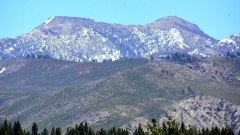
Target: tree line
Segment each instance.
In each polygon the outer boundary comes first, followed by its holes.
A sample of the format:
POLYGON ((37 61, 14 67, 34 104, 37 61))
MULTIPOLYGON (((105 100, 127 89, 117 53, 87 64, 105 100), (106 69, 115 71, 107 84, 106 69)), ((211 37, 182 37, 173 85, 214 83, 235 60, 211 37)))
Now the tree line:
MULTIPOLYGON (((151 124, 148 121, 147 126, 147 132, 142 132, 145 134, 133 134, 136 135, 234 135, 234 133, 232 129, 227 125, 225 127, 221 128, 217 127, 218 126, 212 127, 214 126, 200 129, 197 129, 196 126, 192 125, 184 126, 186 125, 182 122, 180 126, 180 128, 178 125, 175 120, 174 120, 170 118, 169 119, 166 123, 164 121, 161 127, 157 125, 157 121, 154 117, 151 124)), ((240 131, 239 129, 238 135, 240 135, 240 131)))
MULTIPOLYGON (((169 55, 164 56, 166 57, 161 57, 161 59, 170 60, 181 63, 192 63, 196 61, 197 60, 197 56, 191 55, 187 53, 183 53, 175 52, 177 53, 173 53, 169 55)), ((150 57, 151 62, 152 61, 154 60, 154 56, 152 54, 150 57)))
MULTIPOLYGON (((157 125, 157 121, 154 117, 151 124, 149 121, 147 124, 147 131, 144 131, 140 122, 132 134, 135 135, 234 135, 234 133, 232 129, 227 125, 225 127, 221 128, 217 127, 218 126, 213 127, 209 127, 200 129, 197 129, 196 126, 191 125, 185 126, 184 122, 182 122, 180 126, 176 123, 176 121, 170 118, 169 118, 167 122, 163 122, 161 126, 157 125)), ((50 133, 46 127, 40 132, 38 129, 38 126, 36 122, 33 123, 31 131, 26 131, 26 130, 22 128, 21 124, 19 121, 15 121, 13 124, 6 120, 1 124, 0 125, 0 135, 63 135, 60 127, 52 127, 50 133)), ((127 130, 122 128, 117 128, 114 126, 107 130, 102 128, 99 130, 95 131, 89 126, 87 122, 83 123, 83 122, 78 125, 77 123, 74 127, 68 127, 66 130, 65 135, 128 135, 131 133, 127 130)), ((238 135, 240 135, 240 131, 239 129, 238 135)))
POLYGON ((229 56, 232 60, 238 56, 240 56, 240 52, 235 52, 237 53, 231 52, 230 54, 229 50, 226 55, 227 56, 226 59, 227 59, 227 61, 229 56))
MULTIPOLYGON (((28 131, 22 128, 21 124, 19 121, 15 121, 13 124, 7 120, 3 120, 5 121, 1 124, 0 125, 0 135, 64 135, 62 134, 62 130, 60 127, 56 127, 56 129, 54 126, 52 127, 50 133, 49 131, 46 127, 40 132, 38 128, 38 126, 36 122, 34 122, 32 126, 31 131, 28 131)), ((111 128, 107 130, 106 130, 102 128, 99 130, 95 131, 89 126, 87 122, 83 123, 83 122, 78 125, 78 124, 74 127, 68 127, 66 130, 65 135, 129 135, 129 131, 126 131, 128 130, 122 128, 118 128, 118 129, 114 126, 111 128)))
POLYGON ((51 56, 47 54, 27 54, 26 58, 29 59, 51 59, 51 56))

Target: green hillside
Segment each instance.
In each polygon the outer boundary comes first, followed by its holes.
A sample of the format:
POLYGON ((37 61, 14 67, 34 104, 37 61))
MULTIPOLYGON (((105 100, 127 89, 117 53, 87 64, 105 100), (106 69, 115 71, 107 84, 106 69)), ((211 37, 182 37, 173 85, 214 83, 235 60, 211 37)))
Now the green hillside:
POLYGON ((166 114, 166 109, 173 104, 185 99, 199 95, 206 95, 226 100, 239 105, 240 103, 240 82, 238 78, 240 75, 240 68, 238 62, 239 57, 233 60, 222 57, 211 57, 197 60, 191 63, 180 63, 172 61, 162 61, 164 60, 150 62, 143 59, 122 60, 105 63, 79 63, 51 60, 28 60, 0 62, 1 67, 8 67, 15 64, 24 63, 24 65, 14 72, 5 75, 0 78, 1 89, 0 90, 1 94, 0 98, 1 102, 0 119, 18 120, 22 121, 24 127, 29 128, 34 120, 37 122, 42 129, 46 124, 49 127, 53 125, 63 127, 72 126, 86 120, 94 129, 103 128, 107 128, 112 126, 123 127, 133 129, 134 123, 138 124, 138 122, 144 123, 153 117, 158 118, 166 114))

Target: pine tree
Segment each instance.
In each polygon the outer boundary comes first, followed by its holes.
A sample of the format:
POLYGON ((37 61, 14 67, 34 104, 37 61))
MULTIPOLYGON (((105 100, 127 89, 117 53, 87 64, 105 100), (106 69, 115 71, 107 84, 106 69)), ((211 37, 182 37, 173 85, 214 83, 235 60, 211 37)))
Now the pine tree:
POLYGON ((197 135, 197 131, 198 133, 197 128, 195 125, 193 126, 194 134, 197 135))
POLYGON ((171 135, 172 134, 178 134, 178 126, 176 122, 174 122, 176 121, 171 119, 173 118, 169 118, 169 120, 167 122, 168 128, 167 133, 171 135))
POLYGON ((45 127, 41 134, 44 135, 49 135, 49 133, 46 127, 45 127))
POLYGON ((112 130, 114 134, 117 134, 117 130, 116 130, 115 126, 113 126, 112 130))
POLYGON ((8 135, 7 132, 7 131, 4 127, 0 127, 0 135, 8 135))
POLYGON ((189 127, 187 131, 186 132, 187 135, 194 135, 194 128, 193 130, 192 126, 189 125, 189 127))
POLYGON ((9 124, 7 120, 5 119, 4 123, 3 124, 4 127, 3 128, 8 131, 9 129, 9 124))
POLYGON ((86 135, 87 134, 85 130, 85 128, 83 123, 84 122, 80 123, 79 128, 78 126, 79 135, 86 135))
POLYGON ((61 129, 62 128, 58 127, 56 129, 56 135, 62 135, 61 129))
POLYGON ((0 125, 0 134, 6 135, 10 134, 9 131, 10 130, 12 129, 9 129, 8 125, 9 125, 7 120, 5 118, 3 125, 0 125))
POLYGON ((51 135, 56 135, 56 132, 54 126, 53 126, 51 131, 51 135))
POLYGON ((152 54, 150 57, 151 62, 152 61, 154 60, 154 56, 152 54))
POLYGON ((9 122, 8 127, 8 131, 9 135, 13 135, 13 127, 11 122, 9 122))
POLYGON ((206 135, 206 131, 204 127, 202 129, 202 134, 205 135, 206 135))
POLYGON ((26 135, 31 135, 29 131, 27 131, 26 135))
POLYGON ((117 131, 114 125, 112 128, 108 130, 107 134, 110 135, 116 135, 117 133, 117 131))
POLYGON ((180 129, 183 134, 184 132, 185 134, 186 130, 184 123, 182 121, 180 129))
POLYGON ((15 122, 14 123, 13 131, 14 135, 24 135, 24 133, 21 127, 21 125, 19 121, 15 122))
POLYGON ((228 50, 227 55, 228 56, 230 56, 230 52, 228 50))
POLYGON ((84 129, 86 134, 88 134, 88 124, 89 123, 85 122, 84 129))
POLYGON ((88 133, 88 135, 95 135, 95 133, 90 126, 88 133))
POLYGON ((34 122, 32 128, 32 135, 38 135, 38 126, 36 122, 34 122))
POLYGON ((165 122, 163 122, 163 124, 162 128, 164 133, 166 134, 167 132, 167 128, 165 122))
POLYGON ((227 135, 234 135, 234 134, 231 128, 227 125, 225 126, 227 127, 225 127, 227 135))
POLYGON ((144 135, 145 134, 141 125, 141 124, 140 122, 138 128, 136 128, 133 134, 134 135, 144 135))
POLYGON ((206 135, 209 135, 210 132, 208 128, 206 130, 206 135))
POLYGON ((101 130, 96 132, 96 135, 107 135, 106 130, 105 131, 102 127, 101 130))
POLYGON ((152 124, 148 122, 147 125, 147 130, 146 134, 149 135, 159 135, 160 134, 159 129, 156 124, 157 122, 156 118, 153 118, 152 120, 152 124))

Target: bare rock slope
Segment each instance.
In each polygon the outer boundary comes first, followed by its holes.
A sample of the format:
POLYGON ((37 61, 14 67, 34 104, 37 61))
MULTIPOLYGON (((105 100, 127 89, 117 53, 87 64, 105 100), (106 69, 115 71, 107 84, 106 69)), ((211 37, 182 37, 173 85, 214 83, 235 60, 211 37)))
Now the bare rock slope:
POLYGON ((175 104, 175 105, 171 107, 167 113, 167 117, 163 117, 159 120, 161 125, 162 121, 167 121, 167 120, 169 116, 176 120, 179 123, 184 122, 186 126, 187 125, 194 125, 198 128, 209 128, 217 126, 218 127, 224 127, 227 125, 233 129, 236 133, 240 130, 240 107, 239 105, 235 105, 225 100, 208 96, 198 96, 196 97, 187 99, 175 104))

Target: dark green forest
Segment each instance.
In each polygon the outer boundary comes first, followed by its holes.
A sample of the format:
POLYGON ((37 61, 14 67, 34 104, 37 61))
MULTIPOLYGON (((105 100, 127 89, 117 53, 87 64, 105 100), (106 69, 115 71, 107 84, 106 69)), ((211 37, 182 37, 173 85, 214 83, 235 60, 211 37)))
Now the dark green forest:
MULTIPOLYGON (((78 125, 78 124, 74 127, 68 127, 64 133, 66 134, 64 135, 127 135, 131 134, 136 135, 234 135, 234 133, 231 128, 227 125, 226 126, 222 128, 217 127, 210 127, 199 129, 195 128, 197 127, 193 125, 190 125, 187 126, 182 122, 180 126, 176 123, 176 121, 170 118, 167 122, 163 122, 161 127, 157 125, 157 121, 154 117, 151 124, 149 121, 147 124, 147 131, 144 131, 140 123, 133 133, 131 133, 127 130, 122 128, 117 128, 114 126, 107 130, 102 128, 99 130, 95 131, 89 126, 87 122, 83 122, 78 125)), ((63 135, 63 133, 60 127, 55 127, 53 126, 50 131, 49 131, 46 126, 42 131, 39 131, 38 126, 36 122, 33 123, 31 131, 26 131, 26 130, 22 128, 21 124, 19 121, 15 121, 13 124, 6 120, 4 122, 0 124, 0 135, 63 135)), ((240 131, 239 130, 238 135, 240 135, 240 131)))

